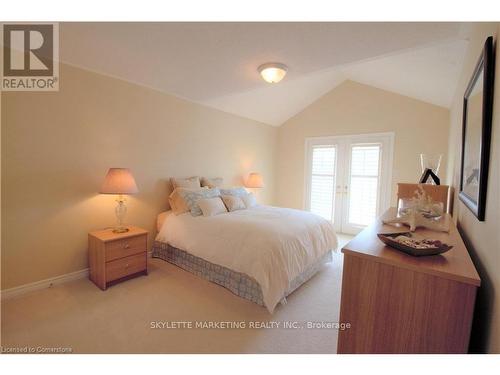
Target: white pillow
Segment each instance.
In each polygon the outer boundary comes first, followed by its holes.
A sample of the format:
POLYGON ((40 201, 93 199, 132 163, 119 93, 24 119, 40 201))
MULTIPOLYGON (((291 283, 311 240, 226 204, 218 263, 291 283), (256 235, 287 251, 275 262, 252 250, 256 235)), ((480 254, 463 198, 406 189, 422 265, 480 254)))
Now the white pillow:
POLYGON ((184 200, 186 205, 190 211, 192 216, 201 216, 203 213, 201 209, 198 204, 199 200, 206 199, 215 198, 220 196, 220 192, 218 188, 211 189, 207 188, 202 188, 198 190, 191 190, 183 189, 178 192, 184 200))
POLYGON ((221 195, 228 195, 241 197, 248 194, 248 191, 243 187, 235 187, 237 188, 220 189, 221 195))
POLYGON ((231 195, 222 195, 221 197, 223 201, 229 212, 230 212, 238 210, 245 209, 246 207, 243 201, 240 197, 231 195))
POLYGON ((194 177, 184 178, 170 178, 173 189, 180 188, 201 188, 201 185, 200 180, 198 176, 192 176, 194 177))
POLYGON ((257 204, 256 198, 254 194, 252 193, 250 193, 246 195, 241 197, 241 199, 247 208, 250 208, 256 206, 257 204))
POLYGON ((221 177, 210 178, 202 177, 201 180, 201 185, 204 187, 214 188, 216 187, 220 188, 223 184, 223 178, 221 177))
POLYGON ((198 191, 202 189, 209 189, 204 187, 205 188, 175 188, 169 197, 169 204, 173 212, 177 215, 190 211, 190 209, 186 203, 183 197, 180 193, 182 191, 198 191))
POLYGON ((220 197, 214 197, 216 198, 201 199, 197 202, 202 212, 204 217, 210 216, 214 216, 222 213, 226 213, 227 211, 226 207, 220 197))

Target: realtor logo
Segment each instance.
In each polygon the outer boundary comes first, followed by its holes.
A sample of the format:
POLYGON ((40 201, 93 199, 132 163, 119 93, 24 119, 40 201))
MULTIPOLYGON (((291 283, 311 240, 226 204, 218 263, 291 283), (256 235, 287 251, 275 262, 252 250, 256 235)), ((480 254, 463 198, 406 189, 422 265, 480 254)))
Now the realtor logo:
POLYGON ((58 91, 59 87, 59 49, 58 24, 46 23, 40 24, 3 24, 3 65, 2 90, 7 91, 58 91))

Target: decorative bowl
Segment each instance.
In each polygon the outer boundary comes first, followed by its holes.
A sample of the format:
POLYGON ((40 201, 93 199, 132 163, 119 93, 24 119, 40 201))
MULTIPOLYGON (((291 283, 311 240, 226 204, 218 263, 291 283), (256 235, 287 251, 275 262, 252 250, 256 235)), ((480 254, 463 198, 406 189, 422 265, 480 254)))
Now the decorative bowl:
POLYGON ((448 251, 453 247, 438 240, 427 239, 418 237, 410 232, 400 232, 398 233, 379 233, 378 238, 386 245, 413 256, 426 256, 442 254, 448 251))

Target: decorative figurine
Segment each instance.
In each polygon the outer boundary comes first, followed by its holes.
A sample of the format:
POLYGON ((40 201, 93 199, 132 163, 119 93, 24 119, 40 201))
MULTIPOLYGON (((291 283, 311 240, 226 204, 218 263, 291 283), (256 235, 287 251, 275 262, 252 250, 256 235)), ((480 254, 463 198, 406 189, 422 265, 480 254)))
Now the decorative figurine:
POLYGON ((398 217, 388 220, 383 220, 383 224, 403 224, 409 226, 411 233, 415 231, 417 227, 424 227, 433 230, 447 232, 449 228, 445 221, 441 220, 443 213, 442 205, 433 201, 431 197, 427 195, 422 186, 419 186, 418 190, 415 191, 415 197, 409 200, 409 205, 400 209, 399 212, 398 217))

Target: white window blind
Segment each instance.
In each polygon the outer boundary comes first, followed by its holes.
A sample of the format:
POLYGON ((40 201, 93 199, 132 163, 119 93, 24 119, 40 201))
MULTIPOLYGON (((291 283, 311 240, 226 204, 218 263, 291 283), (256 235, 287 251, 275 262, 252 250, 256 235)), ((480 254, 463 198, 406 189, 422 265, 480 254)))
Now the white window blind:
POLYGON ((364 225, 368 225, 375 219, 377 210, 377 202, 379 183, 379 161, 381 149, 381 145, 353 145, 351 148, 350 188, 349 207, 349 217, 348 221, 353 224, 364 225))
POLYGON ((332 220, 334 197, 335 175, 335 168, 336 150, 335 146, 325 146, 312 146, 312 159, 310 197, 310 211, 323 217, 328 220, 332 220))

